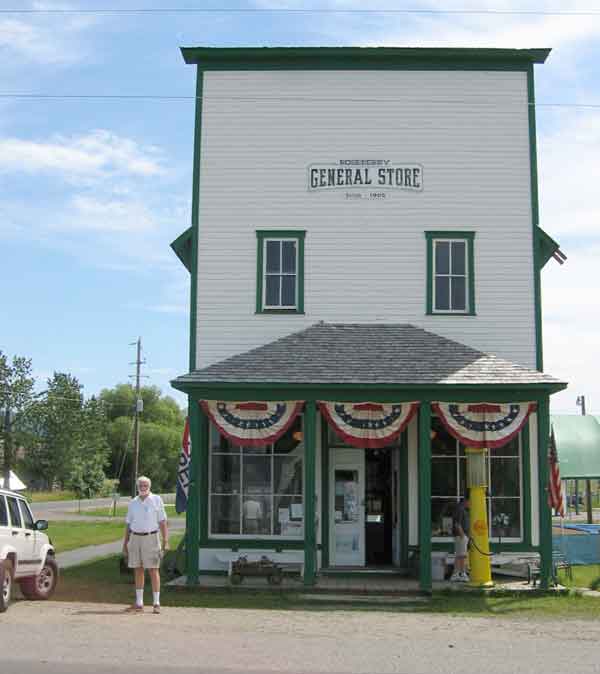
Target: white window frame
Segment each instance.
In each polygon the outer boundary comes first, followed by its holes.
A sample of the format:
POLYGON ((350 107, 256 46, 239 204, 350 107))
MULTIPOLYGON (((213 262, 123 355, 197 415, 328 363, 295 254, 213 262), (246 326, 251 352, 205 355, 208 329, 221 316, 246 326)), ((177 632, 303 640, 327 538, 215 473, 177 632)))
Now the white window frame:
POLYGON ((266 310, 298 310, 299 274, 298 275, 299 256, 299 248, 298 237, 268 237, 263 239, 263 265, 262 274, 263 278, 262 299, 262 307, 266 310), (282 252, 283 247, 280 245, 280 273, 267 273, 267 244, 274 241, 280 243, 287 241, 293 241, 295 244, 295 271, 293 274, 282 271, 283 267, 282 252), (282 284, 281 280, 283 276, 295 276, 295 293, 293 305, 269 305, 266 300, 267 296, 267 276, 277 276, 280 278, 279 295, 280 301, 282 292, 282 284))

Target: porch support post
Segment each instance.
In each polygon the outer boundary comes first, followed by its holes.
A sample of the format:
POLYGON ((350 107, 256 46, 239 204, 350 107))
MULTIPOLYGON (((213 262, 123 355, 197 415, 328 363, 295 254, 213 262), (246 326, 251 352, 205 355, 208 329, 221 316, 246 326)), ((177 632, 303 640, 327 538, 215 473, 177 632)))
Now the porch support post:
POLYGON ((194 585, 198 583, 199 569, 200 493, 200 483, 199 479, 202 450, 202 425, 201 418, 203 414, 196 399, 191 394, 188 398, 188 409, 191 447, 190 468, 190 481, 188 491, 188 499, 186 513, 186 576, 188 585, 194 585))
POLYGON ((431 409, 429 401, 421 403, 419 411, 419 436, 418 459, 418 486, 419 508, 419 578, 421 590, 430 594, 432 588, 431 559, 431 439, 430 435, 431 427, 431 409))
POLYGON ((552 523, 551 512, 548 500, 549 470, 548 453, 548 444, 550 431, 549 408, 549 401, 548 396, 538 400, 537 410, 538 418, 538 463, 540 535, 540 576, 541 588, 548 589, 552 576, 552 523))
POLYGON ((316 450, 316 404, 314 400, 306 401, 304 420, 305 456, 304 505, 304 584, 309 586, 315 584, 316 568, 316 450))

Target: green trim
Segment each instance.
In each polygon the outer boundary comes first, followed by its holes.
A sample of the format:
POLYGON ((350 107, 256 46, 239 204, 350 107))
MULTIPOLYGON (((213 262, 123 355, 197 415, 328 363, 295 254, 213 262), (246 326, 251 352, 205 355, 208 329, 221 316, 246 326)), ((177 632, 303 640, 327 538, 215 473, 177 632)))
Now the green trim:
POLYGON ((190 371, 194 371, 196 367, 197 343, 197 309, 198 287, 198 259, 199 237, 199 210, 200 188, 200 166, 201 144, 203 78, 202 72, 198 67, 197 72, 194 144, 192 202, 192 229, 191 252, 191 280, 190 303, 190 332, 189 365, 190 371))
POLYGON ((198 479, 200 493, 199 512, 199 535, 200 541, 206 540, 208 536, 209 526, 208 516, 209 512, 209 472, 210 450, 210 432, 209 421, 207 416, 202 409, 199 404, 196 404, 199 410, 199 435, 198 439, 199 453, 199 469, 200 473, 198 479))
POLYGON ((316 574, 316 466, 316 401, 306 401, 304 419, 305 455, 304 513, 304 585, 314 585, 316 574))
POLYGON ((464 69, 469 70, 492 69, 522 70, 532 63, 543 63, 550 53, 550 49, 491 49, 469 48, 406 48, 310 47, 237 48, 183 47, 181 51, 186 64, 197 64, 205 70, 268 69, 406 69, 412 68, 427 69, 464 69))
POLYGON ((541 585, 543 589, 548 589, 552 574, 552 521, 551 512, 548 502, 548 485, 549 475, 548 452, 548 442, 550 431, 549 402, 548 397, 538 400, 537 414, 538 418, 538 470, 540 545, 539 545, 541 561, 540 567, 541 571, 541 585))
POLYGON ((260 400, 307 399, 339 401, 364 401, 365 392, 369 391, 369 399, 375 402, 396 402, 400 400, 411 400, 451 402, 478 402, 486 399, 490 402, 525 402, 536 398, 541 394, 557 392, 566 388, 566 383, 514 385, 510 384, 480 385, 463 384, 457 385, 409 385, 380 383, 358 384, 322 384, 279 382, 237 383, 214 382, 210 383, 183 383, 179 380, 175 380, 170 383, 175 389, 194 394, 198 399, 212 399, 216 397, 231 400, 260 400))
POLYGON ((304 243, 306 232, 305 230, 256 230, 257 242, 257 262, 256 285, 256 314, 304 314, 304 243), (264 267, 264 243, 265 239, 296 239, 298 246, 297 290, 297 308, 267 309, 263 308, 263 289, 264 267))
POLYGON ((321 547, 322 551, 321 562, 321 567, 328 567, 330 550, 329 547, 329 538, 330 532, 329 527, 330 523, 329 500, 329 472, 330 468, 329 453, 328 424, 324 417, 321 415, 321 547))
POLYGON ((419 519, 419 579, 421 591, 431 592, 432 586, 431 553, 432 548, 431 539, 431 441, 430 437, 431 421, 431 409, 429 404, 420 405, 418 420, 419 427, 418 466, 419 519))
POLYGON ((193 229, 191 227, 186 230, 169 245, 188 271, 191 272, 193 265, 192 258, 193 236, 193 229))
POLYGON ((475 300, 474 245, 475 231, 425 231, 427 250, 426 258, 427 262, 426 297, 426 314, 436 316, 476 316, 475 300), (464 239, 467 243, 467 256, 468 278, 469 282, 468 289, 468 311, 462 312, 438 311, 434 310, 433 303, 433 276, 434 272, 433 253, 433 241, 437 239, 464 239))
POLYGON ((196 585, 198 581, 199 566, 200 514, 205 508, 201 506, 201 499, 205 498, 200 481, 201 471, 201 420, 202 412, 196 401, 191 396, 188 401, 188 409, 191 445, 190 482, 188 490, 188 502, 186 512, 186 568, 187 584, 196 585))
POLYGON ((534 312, 536 343, 536 368, 543 372, 542 320, 541 291, 541 263, 537 232, 539 220, 538 180, 537 165, 536 128, 534 78, 533 65, 529 65, 527 73, 528 116, 529 128, 530 168, 531 209, 532 227, 533 265, 534 287, 534 312))
POLYGON ((523 516, 522 527, 523 543, 531 547, 531 527, 532 523, 531 516, 531 477, 530 444, 530 424, 528 419, 520 434, 521 439, 522 483, 522 492, 521 497, 523 506, 522 509, 523 516))
POLYGON ((537 263, 540 269, 544 267, 548 261, 552 258, 555 253, 560 250, 560 244, 556 241, 540 227, 536 225, 535 229, 536 243, 538 258, 537 263))
MULTIPOLYGON (((200 571, 200 575, 228 577, 228 570, 202 569, 200 571)), ((221 589, 219 588, 214 588, 217 589, 221 589)))
POLYGON ((399 474, 400 490, 400 511, 399 515, 400 531, 400 566, 404 568, 408 566, 409 517, 409 503, 408 492, 409 488, 408 471, 408 433, 406 429, 403 433, 400 448, 399 474))

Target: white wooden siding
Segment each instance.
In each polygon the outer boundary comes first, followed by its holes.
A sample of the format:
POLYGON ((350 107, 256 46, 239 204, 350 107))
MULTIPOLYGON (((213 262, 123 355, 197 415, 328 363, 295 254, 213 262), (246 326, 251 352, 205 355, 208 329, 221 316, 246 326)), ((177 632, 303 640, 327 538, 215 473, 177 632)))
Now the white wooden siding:
POLYGON ((529 148, 526 74, 521 72, 405 71, 270 71, 205 73, 202 122, 199 218, 197 364, 200 368, 320 321, 409 323, 530 367, 535 367, 535 341, 529 148), (304 315, 256 315, 256 229, 306 229, 304 315), (476 316, 426 316, 426 239, 426 230, 474 230, 476 316), (390 191, 385 202, 345 200, 343 189, 308 193, 307 165, 348 158, 417 162, 424 166, 423 192, 390 191))

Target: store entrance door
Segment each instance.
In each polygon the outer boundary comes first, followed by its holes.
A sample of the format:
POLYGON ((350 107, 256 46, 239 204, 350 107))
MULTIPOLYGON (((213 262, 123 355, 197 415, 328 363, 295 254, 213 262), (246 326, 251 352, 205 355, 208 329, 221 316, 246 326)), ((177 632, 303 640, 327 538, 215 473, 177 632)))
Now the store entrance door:
POLYGON ((333 515, 332 520, 330 540, 330 566, 364 567, 365 563, 365 451, 358 449, 332 449, 330 477, 330 511, 333 515))
POLYGON ((393 533, 394 529, 393 512, 393 485, 392 454, 394 450, 390 448, 365 450, 366 472, 366 566, 380 567, 393 565, 393 533))

